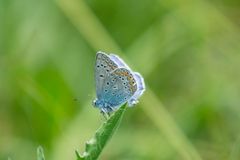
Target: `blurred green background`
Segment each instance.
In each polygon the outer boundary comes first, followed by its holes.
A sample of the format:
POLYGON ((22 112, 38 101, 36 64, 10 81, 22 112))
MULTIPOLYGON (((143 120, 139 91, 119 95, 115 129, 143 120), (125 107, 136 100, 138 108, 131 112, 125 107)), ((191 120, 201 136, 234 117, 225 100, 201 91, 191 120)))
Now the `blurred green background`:
POLYGON ((6 160, 9 156, 14 160, 25 160, 36 159, 36 147, 41 144, 45 150, 47 160, 75 160, 74 150, 84 151, 84 142, 89 139, 103 121, 103 117, 99 113, 91 104, 95 96, 94 87, 94 68, 95 54, 99 50, 118 54, 135 70, 143 74, 147 85, 147 90, 136 107, 128 109, 118 131, 104 150, 100 158, 104 160, 183 160, 187 159, 212 160, 234 160, 240 159, 240 29, 240 1, 236 0, 192 0, 114 0, 57 0, 53 1, 45 0, 38 1, 30 0, 0 0, 0 7, 0 159, 6 160))

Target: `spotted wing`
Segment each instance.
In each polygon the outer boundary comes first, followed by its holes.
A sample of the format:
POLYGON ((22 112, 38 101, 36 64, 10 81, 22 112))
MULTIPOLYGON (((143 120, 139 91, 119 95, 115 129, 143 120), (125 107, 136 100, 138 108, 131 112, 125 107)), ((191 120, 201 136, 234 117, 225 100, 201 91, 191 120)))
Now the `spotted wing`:
POLYGON ((128 100, 128 104, 130 107, 133 106, 138 103, 138 100, 144 92, 145 90, 145 86, 144 79, 141 75, 140 73, 136 72, 134 72, 133 74, 135 81, 136 79, 137 86, 137 90, 132 97, 128 100))
POLYGON ((110 59, 108 55, 107 55, 103 52, 99 51, 101 52, 97 52, 96 58, 95 71, 95 80, 96 88, 97 98, 100 99, 102 98, 103 90, 104 86, 103 86, 105 82, 105 79, 108 78, 109 74, 118 67, 116 63, 112 60, 110 59))
POLYGON ((133 96, 137 89, 137 84, 131 71, 125 68, 118 68, 111 72, 109 76, 105 81, 103 86, 104 90, 102 96, 102 97, 107 104, 114 109, 115 108, 126 102, 133 96))
MULTIPOLYGON (((136 81, 137 85, 137 90, 132 97, 128 100, 128 104, 129 106, 133 106, 138 103, 138 100, 144 92, 145 90, 145 85, 144 80, 140 73, 136 72, 132 72, 133 76, 136 81)), ((119 56, 112 54, 109 55, 109 56, 111 59, 112 60, 117 64, 119 68, 122 67, 120 68, 125 68, 130 70, 129 66, 125 63, 123 59, 122 60, 119 56)))

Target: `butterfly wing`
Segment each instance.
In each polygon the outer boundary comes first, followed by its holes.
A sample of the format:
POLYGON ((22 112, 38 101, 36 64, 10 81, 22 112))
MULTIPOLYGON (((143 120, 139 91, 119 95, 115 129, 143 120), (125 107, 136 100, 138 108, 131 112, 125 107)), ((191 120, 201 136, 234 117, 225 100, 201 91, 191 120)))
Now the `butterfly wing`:
POLYGON ((133 74, 135 81, 136 79, 137 86, 137 90, 132 97, 128 100, 128 104, 130 107, 133 106, 138 103, 138 98, 144 93, 145 89, 145 85, 144 80, 140 73, 136 72, 133 73, 133 74))
POLYGON ((110 107, 115 108, 126 102, 133 96, 137 89, 137 84, 131 71, 125 68, 117 68, 109 74, 109 77, 107 78, 106 79, 103 86, 104 90, 102 96, 102 97, 104 100, 110 107))
POLYGON ((118 67, 116 63, 112 60, 110 59, 108 55, 107 55, 103 52, 99 51, 96 56, 95 73, 95 79, 97 98, 100 99, 102 98, 102 95, 104 87, 105 79, 108 78, 109 74, 118 67))
MULTIPOLYGON (((136 79, 137 86, 137 90, 132 97, 128 100, 128 104, 129 106, 133 106, 138 103, 138 98, 142 95, 145 90, 145 85, 143 77, 138 72, 134 72, 133 74, 135 81, 136 79)), ((118 66, 119 67, 125 68, 130 70, 129 66, 118 56, 113 54, 110 54, 109 56, 111 60, 113 60, 118 66)))
POLYGON ((112 60, 117 64, 119 68, 125 68, 131 70, 129 66, 118 56, 114 54, 110 54, 109 56, 111 60, 112 60))

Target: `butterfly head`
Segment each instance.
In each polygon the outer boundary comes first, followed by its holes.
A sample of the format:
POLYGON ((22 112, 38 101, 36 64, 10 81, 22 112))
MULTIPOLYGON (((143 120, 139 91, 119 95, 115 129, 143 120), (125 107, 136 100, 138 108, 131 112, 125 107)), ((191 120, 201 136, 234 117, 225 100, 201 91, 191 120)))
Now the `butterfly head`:
POLYGON ((94 99, 96 100, 93 100, 93 106, 97 108, 101 108, 105 107, 105 103, 98 99, 94 99))
POLYGON ((98 99, 94 99, 92 103, 93 106, 97 108, 100 108, 98 107, 99 105, 99 100, 98 99))
POLYGON ((93 106, 100 109, 102 114, 103 113, 106 114, 104 113, 109 113, 113 111, 113 108, 110 106, 105 102, 101 100, 97 99, 93 100, 93 106))

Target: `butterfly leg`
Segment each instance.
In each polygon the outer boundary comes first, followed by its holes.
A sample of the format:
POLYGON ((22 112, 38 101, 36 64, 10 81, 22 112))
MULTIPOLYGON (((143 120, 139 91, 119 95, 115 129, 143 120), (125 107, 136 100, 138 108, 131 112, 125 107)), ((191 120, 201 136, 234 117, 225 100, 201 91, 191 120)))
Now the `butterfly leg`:
POLYGON ((114 108, 110 107, 109 106, 108 111, 107 113, 109 117, 110 117, 113 110, 113 109, 114 108))
POLYGON ((114 110, 113 107, 108 106, 107 109, 107 113, 109 117, 114 110))
POLYGON ((103 118, 108 119, 111 115, 111 113, 115 110, 111 107, 109 106, 107 107, 101 108, 101 112, 100 113, 105 117, 103 118))
POLYGON ((108 120, 109 116, 107 113, 104 113, 102 114, 105 120, 108 120))
POLYGON ((108 115, 108 114, 104 108, 102 108, 100 112, 102 114, 105 119, 106 120, 107 120, 109 116, 108 115))
POLYGON ((112 113, 113 109, 112 107, 105 107, 107 108, 102 108, 100 113, 103 115, 106 120, 111 116, 111 111, 112 113))

